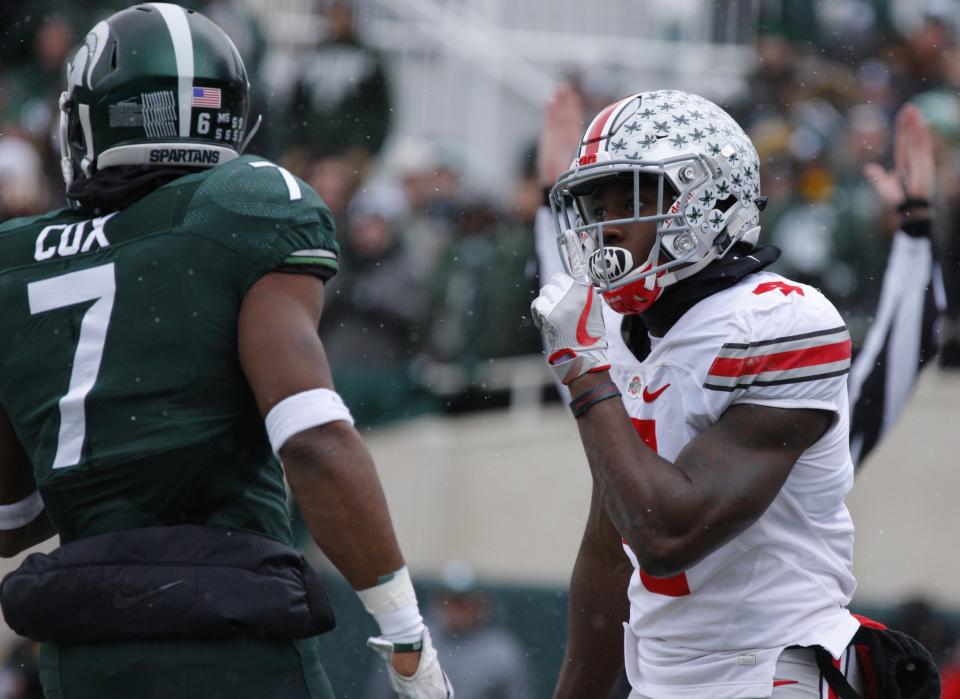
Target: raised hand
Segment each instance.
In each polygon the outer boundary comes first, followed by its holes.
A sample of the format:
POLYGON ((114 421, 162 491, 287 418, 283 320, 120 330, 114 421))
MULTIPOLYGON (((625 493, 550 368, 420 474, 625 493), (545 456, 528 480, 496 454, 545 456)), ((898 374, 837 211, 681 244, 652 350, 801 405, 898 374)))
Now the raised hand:
POLYGON ((553 96, 546 106, 544 120, 538 143, 537 158, 538 183, 545 188, 552 187, 559 175, 568 170, 576 152, 584 127, 584 115, 582 101, 577 93, 569 83, 562 83, 556 89, 553 96))
POLYGON ((935 167, 932 138, 928 127, 919 109, 915 105, 908 103, 901 108, 896 118, 894 152, 894 169, 890 172, 874 162, 864 166, 864 174, 874 187, 886 206, 891 209, 902 207, 905 202, 915 202, 910 208, 911 218, 929 214, 929 203, 934 195, 935 183, 935 167), (927 206, 920 205, 925 201, 927 206))

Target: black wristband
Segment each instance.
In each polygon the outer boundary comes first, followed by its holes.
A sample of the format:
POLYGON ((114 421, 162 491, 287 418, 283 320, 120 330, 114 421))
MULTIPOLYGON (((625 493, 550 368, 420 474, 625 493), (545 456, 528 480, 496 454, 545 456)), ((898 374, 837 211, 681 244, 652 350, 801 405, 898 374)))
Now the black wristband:
POLYGON ((924 198, 919 198, 907 197, 902 203, 897 206, 897 212, 904 214, 908 214, 912 209, 923 208, 928 208, 932 205, 929 200, 924 198))
POLYGON ((918 219, 912 219, 902 222, 901 228, 908 236, 919 238, 930 238, 933 230, 932 220, 928 218, 920 218, 918 219))
POLYGON ((593 405, 607 399, 622 396, 614 382, 607 381, 600 384, 586 391, 570 401, 569 406, 575 418, 579 418, 593 405))

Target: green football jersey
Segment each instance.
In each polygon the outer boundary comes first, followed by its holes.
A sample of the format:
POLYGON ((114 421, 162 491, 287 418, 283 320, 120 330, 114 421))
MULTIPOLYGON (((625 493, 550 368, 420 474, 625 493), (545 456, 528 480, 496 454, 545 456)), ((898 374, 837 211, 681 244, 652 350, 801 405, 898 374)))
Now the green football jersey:
POLYGON ((289 519, 280 465, 271 452, 264 425, 237 358, 237 319, 244 294, 261 275, 274 270, 305 271, 327 278, 337 272, 338 252, 331 212, 312 189, 285 170, 259 157, 248 156, 169 182, 122 211, 96 218, 69 209, 6 222, 0 230, 0 398, 30 459, 48 514, 65 541, 118 529, 184 523, 236 528, 290 542, 289 519))

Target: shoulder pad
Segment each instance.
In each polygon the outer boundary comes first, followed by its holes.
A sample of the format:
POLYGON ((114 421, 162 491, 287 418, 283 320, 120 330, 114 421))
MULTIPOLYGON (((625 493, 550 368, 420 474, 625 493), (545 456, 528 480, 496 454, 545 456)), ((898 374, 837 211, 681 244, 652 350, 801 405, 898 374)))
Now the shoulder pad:
POLYGON ((339 251, 332 212, 312 188, 287 170, 267 160, 254 156, 244 156, 236 160, 217 167, 202 177, 183 215, 182 226, 191 233, 217 239, 219 243, 259 261, 262 271, 281 268, 330 278, 338 268, 339 251))
POLYGON ((308 185, 285 169, 265 159, 254 156, 245 156, 212 169, 197 189, 190 204, 190 213, 202 214, 207 221, 213 216, 225 219, 237 217, 302 223, 313 221, 333 227, 332 213, 317 193, 308 185))

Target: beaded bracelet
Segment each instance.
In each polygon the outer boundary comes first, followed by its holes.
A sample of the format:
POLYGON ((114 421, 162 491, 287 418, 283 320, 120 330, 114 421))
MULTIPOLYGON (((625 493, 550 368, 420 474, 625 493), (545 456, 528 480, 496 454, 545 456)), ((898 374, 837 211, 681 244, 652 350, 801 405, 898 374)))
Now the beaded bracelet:
POLYGON ((597 385, 581 394, 572 400, 569 405, 574 417, 578 418, 587 412, 587 410, 595 404, 610 398, 619 397, 622 395, 614 383, 608 381, 597 385))

